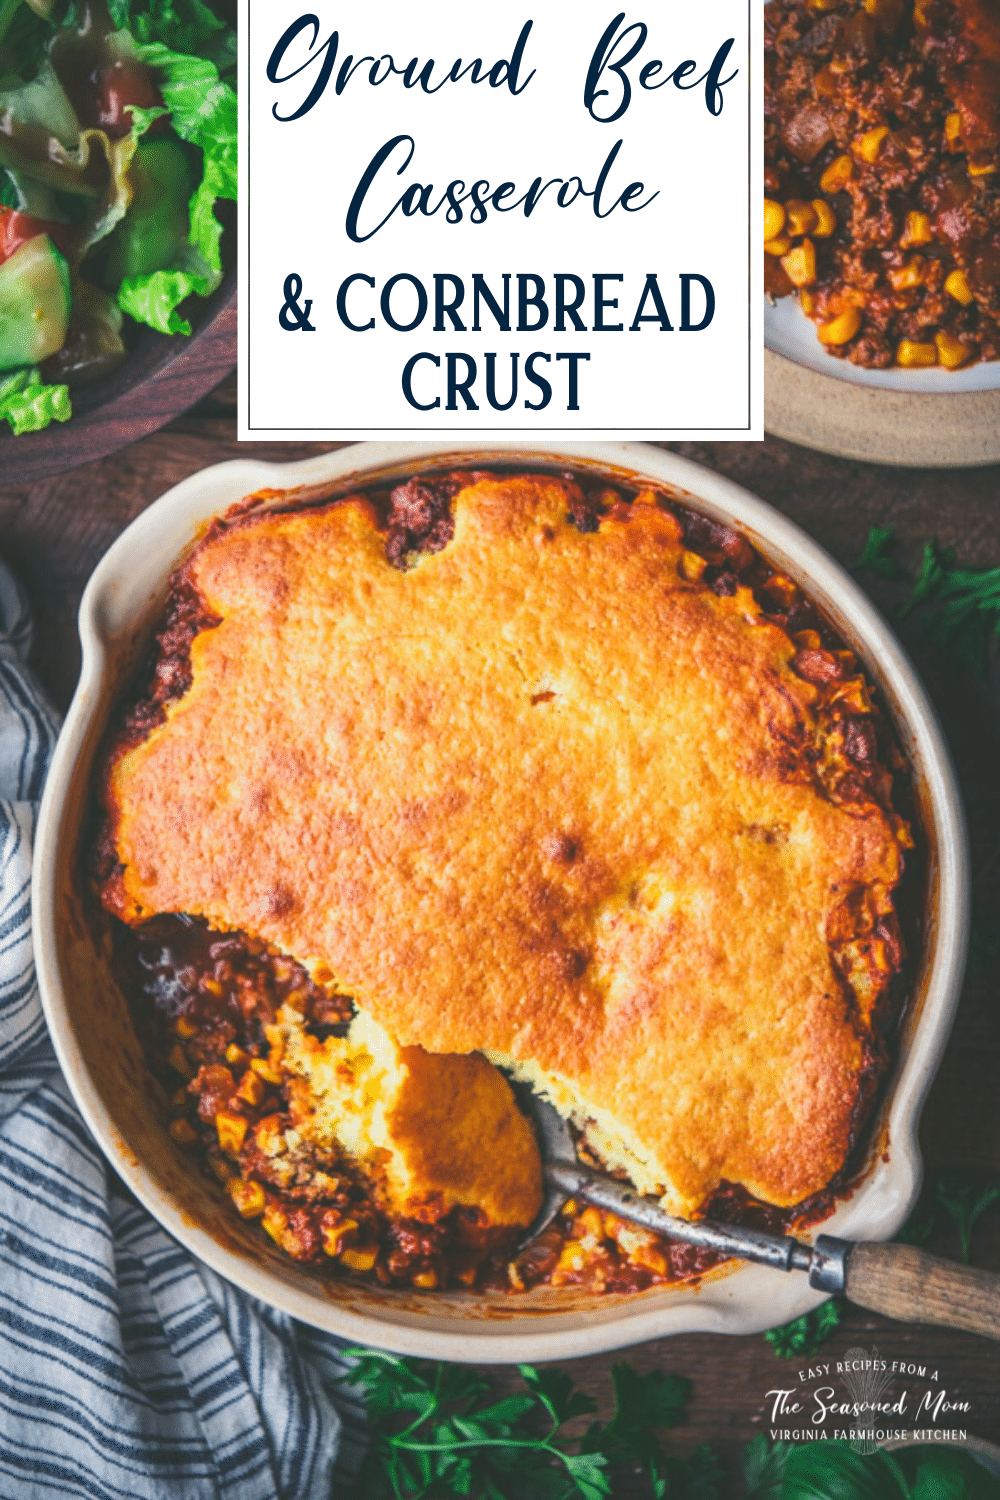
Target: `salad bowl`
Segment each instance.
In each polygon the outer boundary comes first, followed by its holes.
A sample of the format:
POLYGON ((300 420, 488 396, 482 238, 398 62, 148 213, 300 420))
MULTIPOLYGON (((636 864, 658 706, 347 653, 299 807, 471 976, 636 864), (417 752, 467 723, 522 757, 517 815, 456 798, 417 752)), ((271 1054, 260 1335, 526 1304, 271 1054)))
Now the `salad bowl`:
POLYGON ((132 441, 186 408, 235 365, 235 249, 221 205, 236 198, 236 32, 229 20, 198 0, 4 0, 0 10, 0 464, 5 480, 32 480, 132 441))

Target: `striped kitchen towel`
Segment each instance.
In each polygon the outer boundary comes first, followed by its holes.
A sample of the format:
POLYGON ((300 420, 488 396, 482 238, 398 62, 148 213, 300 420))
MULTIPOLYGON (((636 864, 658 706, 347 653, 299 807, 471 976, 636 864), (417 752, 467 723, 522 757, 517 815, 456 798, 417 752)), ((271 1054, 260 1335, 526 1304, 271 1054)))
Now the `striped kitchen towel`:
POLYGON ((31 937, 30 878, 32 840, 37 808, 57 732, 57 719, 25 665, 31 638, 30 615, 20 586, 0 563, 0 1495, 5 1500, 66 1496, 100 1500, 326 1500, 351 1491, 350 1478, 364 1435, 362 1411, 332 1386, 346 1368, 338 1343, 243 1295, 192 1258, 124 1193, 87 1131, 60 1074, 47 1034, 36 987, 31 937))

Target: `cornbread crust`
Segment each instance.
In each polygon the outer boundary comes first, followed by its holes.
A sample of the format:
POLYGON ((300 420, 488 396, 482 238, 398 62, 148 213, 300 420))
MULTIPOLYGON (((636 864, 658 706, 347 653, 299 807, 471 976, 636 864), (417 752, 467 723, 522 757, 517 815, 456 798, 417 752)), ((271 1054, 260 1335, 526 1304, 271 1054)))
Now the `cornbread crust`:
POLYGON ((844 1165, 862 1096, 879 1057, 874 1017, 901 956, 892 936, 893 901, 908 837, 900 819, 843 769, 843 725, 831 713, 839 698, 860 716, 870 710, 863 681, 845 668, 824 686, 805 680, 801 650, 742 585, 726 596, 692 580, 677 519, 654 504, 615 505, 592 533, 566 523, 573 482, 530 475, 477 477, 453 499, 454 538, 404 572, 389 565, 375 507, 360 497, 300 510, 252 512, 210 531, 177 575, 218 624, 193 638, 190 686, 137 745, 124 736, 109 758, 104 794, 118 867, 103 883, 104 904, 130 924, 157 912, 189 912, 222 929, 244 929, 327 972, 401 1044, 438 1052, 488 1051, 566 1081, 639 1147, 672 1209, 695 1213, 721 1180, 741 1184, 763 1201, 787 1207, 822 1189, 844 1165))
POLYGON ((456 1206, 479 1208, 493 1227, 528 1227, 542 1206, 542 1177, 537 1145, 530 1125, 518 1109, 506 1079, 477 1053, 461 1056, 429 1053, 418 1047, 401 1047, 366 1015, 359 1011, 346 1038, 332 1036, 321 1041, 303 1029, 300 1016, 283 1009, 268 1036, 281 1052, 281 1065, 290 1077, 290 1120, 306 1142, 325 1152, 340 1147, 373 1179, 382 1209, 394 1217, 419 1217, 428 1206, 448 1212, 456 1206))

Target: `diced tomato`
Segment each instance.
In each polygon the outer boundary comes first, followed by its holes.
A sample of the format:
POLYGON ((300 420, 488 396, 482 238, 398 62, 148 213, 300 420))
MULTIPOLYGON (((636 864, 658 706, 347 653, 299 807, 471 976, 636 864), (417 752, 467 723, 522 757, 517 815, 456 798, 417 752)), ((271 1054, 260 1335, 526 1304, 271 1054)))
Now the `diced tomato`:
MULTIPOLYGON (((98 126, 114 138, 125 136, 131 128, 131 118, 127 112, 132 105, 145 109, 162 106, 164 102, 151 70, 142 63, 134 60, 119 60, 101 69, 98 81, 99 85, 98 126)), ((157 121, 152 128, 156 129, 162 122, 157 121)))
POLYGON ((41 234, 48 234, 58 249, 69 258, 73 251, 72 241, 75 232, 71 226, 57 224, 42 220, 7 207, 0 207, 0 264, 11 257, 22 245, 41 234))

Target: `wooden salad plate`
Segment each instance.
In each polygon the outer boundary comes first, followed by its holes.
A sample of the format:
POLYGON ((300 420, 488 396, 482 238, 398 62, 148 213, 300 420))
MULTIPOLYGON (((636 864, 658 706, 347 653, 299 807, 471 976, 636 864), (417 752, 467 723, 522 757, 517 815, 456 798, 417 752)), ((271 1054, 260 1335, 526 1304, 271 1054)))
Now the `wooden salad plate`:
POLYGON ((0 419, 0 484, 13 486, 46 478, 124 448, 160 428, 198 402, 235 369, 237 350, 237 278, 231 269, 216 292, 205 301, 191 337, 162 335, 150 329, 143 329, 134 348, 119 369, 101 381, 72 392, 73 416, 65 423, 53 423, 44 431, 14 437, 7 424, 0 419))

